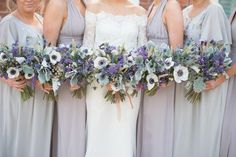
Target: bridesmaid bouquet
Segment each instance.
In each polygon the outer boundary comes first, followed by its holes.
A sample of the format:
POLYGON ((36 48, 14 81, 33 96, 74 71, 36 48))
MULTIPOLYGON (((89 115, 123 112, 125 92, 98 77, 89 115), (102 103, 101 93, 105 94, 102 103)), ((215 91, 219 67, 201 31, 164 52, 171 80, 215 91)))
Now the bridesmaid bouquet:
POLYGON ((74 91, 73 92, 73 96, 77 97, 78 98, 82 98, 82 97, 85 93, 86 85, 87 83, 91 83, 91 77, 93 70, 93 62, 92 57, 93 51, 90 49, 84 48, 79 45, 72 43, 72 44, 68 46, 70 47, 66 52, 63 59, 62 60, 63 66, 64 64, 65 78, 67 80, 69 80, 71 86, 78 86, 78 89, 74 91))
POLYGON ((26 80, 31 82, 33 84, 29 85, 28 83, 21 93, 21 97, 23 101, 25 101, 29 99, 33 96, 33 88, 36 80, 35 71, 35 66, 38 61, 34 54, 35 54, 35 51, 39 50, 37 44, 34 48, 27 45, 25 47, 21 46, 20 46, 17 41, 16 43, 12 44, 11 48, 5 45, 0 45, 0 77, 4 77, 6 79, 26 79, 26 80))
POLYGON ((52 87, 52 91, 51 91, 45 95, 48 100, 55 100, 57 95, 57 91, 58 91, 61 84, 64 80, 64 65, 62 61, 63 56, 68 49, 65 47, 57 47, 47 46, 40 52, 42 53, 35 54, 39 61, 39 65, 38 63, 36 68, 35 68, 37 72, 37 76, 40 84, 43 86, 46 84, 50 84, 52 87))
MULTIPOLYGON (((192 75, 190 75, 191 77, 188 82, 187 87, 187 92, 186 97, 190 102, 194 104, 198 104, 200 102, 201 98, 201 93, 204 90, 206 81, 214 80, 216 79, 226 71, 231 65, 232 61, 229 55, 230 50, 228 45, 221 42, 216 42, 212 40, 213 41, 207 42, 201 42, 201 44, 197 46, 200 48, 195 52, 200 54, 197 57, 198 69, 196 74, 192 75)), ((192 45, 197 45, 194 43, 192 43, 192 45)))
POLYGON ((147 57, 145 60, 145 71, 142 78, 142 83, 146 90, 146 95, 147 93, 150 97, 151 96, 155 95, 161 84, 168 84, 168 82, 173 81, 173 77, 172 73, 175 62, 174 63, 172 55, 172 51, 170 48, 167 44, 162 44, 159 46, 157 46, 152 42, 151 41, 147 43, 147 45, 143 48, 146 53, 147 53, 147 57))
POLYGON ((130 56, 126 56, 127 53, 123 46, 115 47, 110 45, 106 43, 105 43, 101 45, 100 44, 99 49, 95 50, 94 55, 94 71, 93 76, 96 81, 99 85, 103 87, 107 87, 108 90, 105 96, 105 99, 110 102, 119 104, 120 101, 124 101, 126 96, 128 96, 132 106, 130 95, 133 96, 137 93, 136 88, 134 84, 132 79, 136 69, 134 70, 131 68, 135 68, 131 62, 133 61, 130 56), (129 64, 131 65, 127 64, 125 67, 125 63, 131 63, 129 64))
MULTIPOLYGON (((176 49, 173 55, 174 55, 174 59, 175 63, 173 74, 175 82, 178 83, 187 82, 185 86, 186 90, 187 88, 187 93, 190 93, 190 91, 195 90, 194 85, 196 82, 200 73, 199 57, 200 51, 199 45, 189 40, 183 49, 176 49)), ((189 97, 188 94, 186 96, 188 100, 192 103, 196 102, 196 97, 193 95, 189 97)))

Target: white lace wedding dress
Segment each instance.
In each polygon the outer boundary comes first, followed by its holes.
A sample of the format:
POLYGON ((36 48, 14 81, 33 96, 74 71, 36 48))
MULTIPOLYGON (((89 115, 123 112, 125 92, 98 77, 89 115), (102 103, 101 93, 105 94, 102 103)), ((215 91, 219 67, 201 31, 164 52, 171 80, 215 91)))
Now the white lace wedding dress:
MULTIPOLYGON (((134 107, 132 108, 128 100, 120 104, 121 108, 121 119, 118 118, 117 105, 106 102, 104 98, 107 89, 98 87, 95 91, 90 85, 87 89, 86 97, 87 111, 87 123, 88 131, 87 144, 86 157, 136 157, 136 126, 141 98, 141 94, 139 92, 138 96, 133 98, 132 101, 134 107)), ((113 15, 109 13, 103 12, 95 14, 91 12, 87 11, 85 16, 86 22, 86 26, 84 40, 84 46, 96 48, 101 44, 105 42, 108 42, 113 45, 124 45, 126 49, 131 50, 146 43, 146 26, 147 20, 146 16, 138 16, 134 14, 130 15, 113 15)))

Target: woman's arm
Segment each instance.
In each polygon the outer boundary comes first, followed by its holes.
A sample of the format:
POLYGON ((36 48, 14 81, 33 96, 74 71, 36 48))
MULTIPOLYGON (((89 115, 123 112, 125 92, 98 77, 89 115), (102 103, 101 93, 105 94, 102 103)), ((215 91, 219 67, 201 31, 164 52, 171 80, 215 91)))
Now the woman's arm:
POLYGON ((63 0, 50 0, 46 8, 46 10, 44 16, 44 20, 43 29, 44 35, 48 43, 52 43, 51 44, 56 46, 60 32, 62 26, 65 18, 66 18, 67 14, 67 5, 65 1, 63 0))
POLYGON ((169 41, 171 48, 175 48, 174 49, 178 47, 182 47, 183 46, 184 30, 183 19, 183 15, 181 9, 181 8, 178 2, 174 0, 169 0, 166 6, 164 13, 164 22, 167 28, 169 37, 169 41))

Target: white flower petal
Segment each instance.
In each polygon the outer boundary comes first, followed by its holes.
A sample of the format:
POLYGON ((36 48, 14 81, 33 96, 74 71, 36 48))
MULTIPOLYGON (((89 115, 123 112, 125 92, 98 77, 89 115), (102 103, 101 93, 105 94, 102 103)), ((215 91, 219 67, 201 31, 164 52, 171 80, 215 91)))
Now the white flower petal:
POLYGON ((13 79, 17 78, 17 76, 18 78, 20 74, 20 70, 14 67, 11 67, 7 70, 8 78, 13 79))
POLYGON ((108 62, 107 58, 103 57, 97 57, 94 61, 94 67, 100 69, 101 69, 107 65, 108 63, 108 62), (102 66, 101 63, 101 62, 103 62, 102 66))
POLYGON ((155 83, 157 83, 159 80, 157 76, 153 73, 152 73, 148 75, 146 79, 148 84, 147 83, 148 89, 149 90, 151 90, 155 85, 155 83), (154 82, 150 82, 152 79, 154 82))
POLYGON ((62 57, 60 53, 61 52, 58 52, 54 50, 50 53, 49 57, 50 55, 50 62, 54 65, 59 62, 60 62, 62 57))
POLYGON ((177 76, 179 75, 174 75, 174 79, 176 83, 181 83, 183 81, 177 76))
POLYGON ((20 64, 22 64, 26 59, 23 57, 15 57, 16 61, 20 64))
POLYGON ((147 86, 148 86, 148 90, 152 90, 154 88, 155 84, 152 84, 148 83, 147 86))
POLYGON ((4 62, 7 61, 7 57, 5 53, 1 53, 0 56, 0 62, 4 62))
POLYGON ((26 74, 24 75, 25 79, 27 79, 28 80, 33 78, 34 76, 34 74, 26 74))

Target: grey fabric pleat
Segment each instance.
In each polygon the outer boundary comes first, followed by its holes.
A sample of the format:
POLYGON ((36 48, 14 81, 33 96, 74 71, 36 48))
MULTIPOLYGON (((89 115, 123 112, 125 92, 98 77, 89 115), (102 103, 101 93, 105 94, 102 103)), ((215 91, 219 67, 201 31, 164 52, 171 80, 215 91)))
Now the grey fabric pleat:
POLYGON ((63 26, 62 27, 61 32, 60 30, 59 41, 58 39, 59 44, 68 44, 72 42, 73 39, 76 42, 81 44, 83 39, 84 30, 85 26, 85 23, 83 15, 82 15, 80 10, 76 6, 74 2, 74 0, 66 0, 68 1, 67 3, 68 15, 66 20, 63 26))
MULTIPOLYGON (((50 157, 50 146, 52 125, 53 113, 53 103, 43 99, 43 93, 40 89, 35 89, 35 93, 34 97, 30 99, 25 102, 22 102, 19 91, 10 87, 4 83, 0 81, 0 157, 50 157)), ((35 27, 28 25, 24 23, 11 14, 2 19, 0 26, 0 43, 4 43, 10 46, 17 41, 18 41, 20 45, 25 45, 27 42, 30 46, 36 43, 43 44, 42 32, 35 27)))
MULTIPOLYGON (((235 95, 236 91, 236 75, 229 80, 229 85, 227 93, 227 101, 224 118, 222 133, 221 146, 220 153, 220 157, 235 157, 236 155, 236 127, 235 123, 236 115, 236 99, 235 95)), ((236 61, 236 20, 235 18, 233 19, 234 16, 236 16, 236 8, 232 15, 231 23, 232 29, 231 27, 232 33, 232 39, 233 39, 231 52, 231 56, 235 65, 236 61)))
MULTIPOLYGON (((58 101, 57 103, 56 114, 54 118, 53 140, 52 151, 52 157, 85 157, 86 135, 86 117, 85 96, 81 99, 76 98, 72 96, 69 83, 65 82, 62 86, 59 91, 58 101)), ((84 18, 80 11, 76 6, 74 0, 68 0, 67 3, 68 15, 66 21, 62 27, 58 41, 58 44, 64 44, 66 45, 72 42, 76 42, 78 44, 82 44, 84 29, 85 25, 84 18)))
MULTIPOLYGON (((200 103, 196 105, 189 102, 185 97, 186 91, 185 87, 185 83, 178 84, 176 88, 175 105, 175 115, 174 119, 175 124, 174 135, 174 150, 173 157, 218 157, 220 150, 220 144, 222 129, 223 120, 227 99, 228 80, 223 83, 214 89, 207 91, 203 91, 201 94, 201 99, 200 103)), ((223 41, 227 44, 231 44, 230 24, 224 11, 222 7, 219 3, 211 2, 202 12, 197 15, 193 17, 189 17, 189 12, 191 11, 192 5, 183 10, 185 29, 185 33, 186 41, 190 40, 194 40, 195 42, 208 41, 214 40, 217 41, 223 41)))
MULTIPOLYGON (((172 86, 165 88, 160 89, 155 96, 150 96, 144 95, 142 107, 140 111, 139 121, 138 126, 138 141, 137 145, 138 153, 137 151, 138 157, 172 157, 173 142, 174 108, 174 97, 175 87, 173 84, 172 86)), ((168 44, 169 42, 168 33, 165 25, 163 22, 163 14, 165 7, 167 3, 167 0, 162 0, 155 13, 153 17, 149 23, 147 29, 147 35, 148 39, 154 42, 155 44, 160 45, 164 43, 168 44)), ((153 6, 149 10, 149 15, 153 7, 153 6)))

